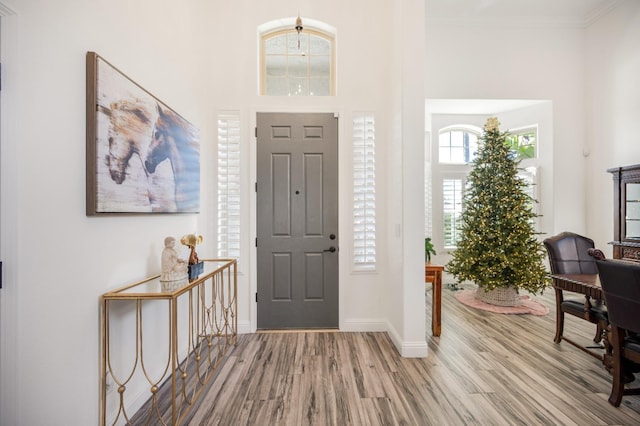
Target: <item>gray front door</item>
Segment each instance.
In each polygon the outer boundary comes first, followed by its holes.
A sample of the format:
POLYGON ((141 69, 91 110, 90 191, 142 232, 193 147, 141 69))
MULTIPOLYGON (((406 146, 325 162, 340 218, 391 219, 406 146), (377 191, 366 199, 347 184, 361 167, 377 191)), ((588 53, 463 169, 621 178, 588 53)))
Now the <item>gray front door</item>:
POLYGON ((257 113, 257 329, 338 328, 338 323, 338 120, 333 114, 257 113))

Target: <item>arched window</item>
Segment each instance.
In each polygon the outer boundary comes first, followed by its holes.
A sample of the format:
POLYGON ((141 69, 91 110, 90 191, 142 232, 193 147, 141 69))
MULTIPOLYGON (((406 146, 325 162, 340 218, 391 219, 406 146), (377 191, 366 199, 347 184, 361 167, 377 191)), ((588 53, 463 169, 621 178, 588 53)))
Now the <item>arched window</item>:
MULTIPOLYGON (((319 27, 329 27, 318 22, 302 18, 303 29, 299 34, 294 27, 295 20, 291 21, 291 25, 286 25, 288 21, 276 22, 280 25, 261 33, 261 94, 271 96, 330 96, 335 95, 334 61, 335 41, 334 33, 319 27)), ((273 25, 266 24, 262 27, 272 27, 273 25)))
POLYGON ((438 158, 440 163, 457 164, 467 164, 474 160, 478 147, 478 139, 480 135, 480 129, 470 126, 457 126, 444 129, 439 133, 439 154, 438 158))

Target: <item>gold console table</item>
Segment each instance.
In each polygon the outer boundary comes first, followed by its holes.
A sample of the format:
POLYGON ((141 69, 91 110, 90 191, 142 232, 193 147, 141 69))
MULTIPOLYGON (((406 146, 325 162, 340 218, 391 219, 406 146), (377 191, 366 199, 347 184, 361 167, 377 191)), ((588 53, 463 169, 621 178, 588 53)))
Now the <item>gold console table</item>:
POLYGON ((144 424, 177 425, 182 423, 207 383, 214 375, 218 366, 231 347, 237 344, 237 267, 235 259, 209 259, 204 261, 203 272, 193 280, 171 285, 161 282, 157 275, 104 294, 101 298, 102 309, 101 388, 101 424, 144 424), (147 334, 152 334, 156 343, 164 338, 166 342, 150 348, 147 334), (131 405, 140 399, 141 392, 145 401, 139 409, 130 409, 131 405))

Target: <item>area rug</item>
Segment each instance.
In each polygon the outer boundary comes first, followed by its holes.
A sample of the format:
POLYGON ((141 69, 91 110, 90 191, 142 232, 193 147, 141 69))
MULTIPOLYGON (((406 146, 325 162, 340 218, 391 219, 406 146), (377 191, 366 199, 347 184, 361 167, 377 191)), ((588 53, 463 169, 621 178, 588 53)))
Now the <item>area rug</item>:
POLYGON ((514 307, 507 307, 492 305, 479 300, 475 298, 476 289, 459 290, 454 294, 457 300, 466 305, 474 308, 502 314, 519 314, 546 315, 550 310, 543 304, 533 299, 528 295, 521 295, 520 297, 521 301, 519 305, 514 307))

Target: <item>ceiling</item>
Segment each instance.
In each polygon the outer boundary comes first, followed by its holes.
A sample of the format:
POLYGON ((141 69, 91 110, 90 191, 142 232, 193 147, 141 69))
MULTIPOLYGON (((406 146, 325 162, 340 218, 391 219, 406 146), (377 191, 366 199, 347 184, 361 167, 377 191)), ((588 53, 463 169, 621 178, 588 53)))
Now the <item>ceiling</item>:
POLYGON ((546 24, 558 24, 586 26, 593 22, 619 4, 622 0, 425 0, 427 20, 488 22, 505 21, 513 21, 546 24))

